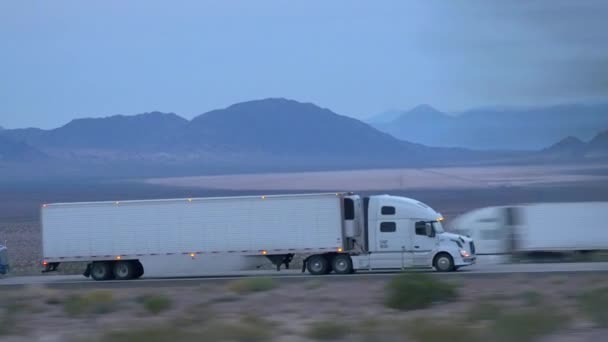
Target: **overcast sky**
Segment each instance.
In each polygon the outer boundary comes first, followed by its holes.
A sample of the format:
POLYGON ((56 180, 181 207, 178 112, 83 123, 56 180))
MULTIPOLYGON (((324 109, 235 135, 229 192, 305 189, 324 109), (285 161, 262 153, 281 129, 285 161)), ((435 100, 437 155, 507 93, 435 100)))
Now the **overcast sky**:
POLYGON ((403 1, 201 1, 130 1, 120 0, 88 1, 8 0, 0 2, 0 126, 11 128, 31 126, 50 128, 59 126, 74 118, 159 111, 174 112, 187 118, 241 101, 270 97, 286 97, 327 107, 341 114, 362 118, 391 109, 406 109, 426 102, 444 111, 458 111, 471 107, 501 105, 537 105, 607 99, 608 93, 608 0, 489 1, 403 1))

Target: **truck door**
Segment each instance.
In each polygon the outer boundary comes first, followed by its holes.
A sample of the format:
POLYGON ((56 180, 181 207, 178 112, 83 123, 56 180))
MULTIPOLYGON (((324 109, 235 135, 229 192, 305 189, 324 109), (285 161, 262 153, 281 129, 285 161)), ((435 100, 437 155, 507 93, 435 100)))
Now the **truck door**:
POLYGON ((420 220, 411 220, 409 225, 410 229, 414 233, 411 242, 411 249, 413 253, 413 262, 415 267, 427 267, 432 265, 432 260, 433 252, 437 243, 436 235, 431 225, 431 237, 428 233, 429 229, 427 227, 430 223, 420 220))
POLYGON ((412 263, 411 257, 411 253, 408 253, 408 247, 407 242, 409 239, 408 232, 409 220, 379 220, 375 228, 375 251, 370 254, 370 260, 371 268, 376 269, 389 269, 410 267, 412 263))

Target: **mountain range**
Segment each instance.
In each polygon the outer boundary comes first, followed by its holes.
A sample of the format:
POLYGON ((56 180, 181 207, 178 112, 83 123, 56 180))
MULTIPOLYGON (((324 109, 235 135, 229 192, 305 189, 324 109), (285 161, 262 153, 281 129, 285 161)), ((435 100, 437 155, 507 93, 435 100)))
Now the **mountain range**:
POLYGON ((572 136, 582 140, 592 139, 600 130, 608 128, 608 104, 570 104, 531 108, 478 108, 455 114, 444 113, 428 105, 420 105, 408 111, 392 111, 375 116, 368 120, 371 125, 398 138, 426 145, 442 147, 459 147, 480 150, 541 150, 568 136, 572 136))
MULTIPOLYGON (((529 162, 541 155, 544 161, 554 161, 603 157, 598 151, 608 151, 608 134, 600 135, 587 144, 572 137, 549 148, 535 152, 489 151, 478 151, 462 148, 432 147, 399 139, 366 123, 312 104, 277 98, 238 103, 223 109, 209 111, 189 121, 173 113, 154 112, 130 116, 118 115, 102 118, 90 118, 76 119, 59 128, 48 130, 33 128, 0 130, 0 175, 7 179, 29 179, 42 176, 47 178, 102 177, 139 177, 195 175, 199 174, 298 171, 335 169, 444 166, 448 165, 514 163, 529 162)), ((430 106, 420 106, 410 114, 420 122, 439 127, 453 119, 433 110, 430 106)), ((402 117, 396 120, 410 120, 402 117)))

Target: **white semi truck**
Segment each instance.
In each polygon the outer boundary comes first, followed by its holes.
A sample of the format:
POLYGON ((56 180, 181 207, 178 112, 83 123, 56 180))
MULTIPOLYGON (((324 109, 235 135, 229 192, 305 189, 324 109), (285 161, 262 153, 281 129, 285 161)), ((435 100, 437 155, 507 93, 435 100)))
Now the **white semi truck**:
POLYGON ((471 211, 456 218, 450 225, 450 231, 469 236, 475 240, 478 255, 507 254, 513 253, 534 255, 553 254, 560 254, 574 252, 589 252, 603 250, 608 250, 608 202, 578 202, 576 203, 541 203, 507 206, 487 207, 471 211))
POLYGON ((441 215, 427 205, 409 198, 381 195, 362 198, 352 193, 317 194, 202 198, 47 204, 42 206, 43 263, 46 271, 55 271, 61 262, 87 262, 85 275, 97 280, 140 278, 143 274, 159 276, 191 276, 209 274, 221 274, 254 268, 262 263, 274 264, 278 270, 283 264, 287 268, 296 254, 303 260, 302 270, 317 275, 330 273, 347 274, 357 270, 400 269, 415 267, 433 267, 439 271, 451 271, 475 263, 475 251, 472 239, 444 232, 441 215))

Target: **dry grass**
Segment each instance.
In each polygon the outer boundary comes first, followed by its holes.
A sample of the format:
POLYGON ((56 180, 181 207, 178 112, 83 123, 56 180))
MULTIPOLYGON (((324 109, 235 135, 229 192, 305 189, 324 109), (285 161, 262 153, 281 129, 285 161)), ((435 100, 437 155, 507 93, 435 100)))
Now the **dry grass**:
POLYGON ((392 279, 386 286, 386 292, 385 305, 390 308, 402 310, 407 310, 422 309, 438 302, 446 302, 456 299, 458 293, 454 285, 440 280, 438 278, 425 273, 404 273, 392 279))
POLYGON ((228 288, 232 291, 238 294, 246 294, 255 292, 259 292, 268 291, 273 289, 278 286, 273 278, 265 277, 257 277, 255 278, 247 278, 235 281, 228 285, 228 288))
POLYGON ((197 340, 256 341, 285 340, 422 341, 532 341, 581 333, 580 326, 597 329, 602 326, 605 305, 602 301, 607 290, 598 290, 591 281, 598 275, 579 275, 567 278, 558 286, 552 285, 554 277, 524 276, 470 277, 467 285, 458 288, 459 298, 436 297, 439 277, 421 278, 399 275, 395 280, 355 278, 345 281, 323 281, 323 286, 310 291, 308 282, 287 282, 270 286, 256 278, 246 286, 241 282, 238 288, 249 294, 256 288, 258 295, 239 295, 232 291, 233 282, 206 285, 205 292, 196 287, 167 287, 142 296, 140 288, 97 291, 51 290, 39 287, 1 293, 0 299, 0 334, 30 340, 53 331, 57 340, 71 340, 82 335, 103 341, 165 341, 197 340), (406 307, 424 305, 427 309, 397 310, 385 307, 383 299, 385 288, 409 289, 413 281, 416 291, 435 293, 421 304, 407 302, 406 307), (142 309, 151 314, 141 315, 142 309), (594 322, 598 328, 592 328, 594 322))

